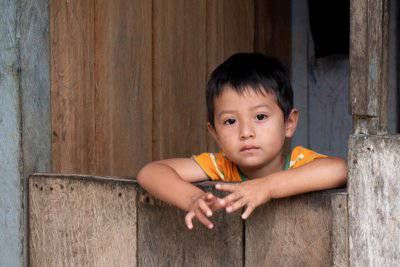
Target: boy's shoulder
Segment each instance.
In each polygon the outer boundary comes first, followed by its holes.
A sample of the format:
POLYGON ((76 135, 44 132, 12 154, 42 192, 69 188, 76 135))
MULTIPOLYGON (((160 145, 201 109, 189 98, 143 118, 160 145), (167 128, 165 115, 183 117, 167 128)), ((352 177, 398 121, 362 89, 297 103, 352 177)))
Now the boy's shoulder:
POLYGON ((304 165, 318 158, 326 158, 327 156, 316 152, 310 149, 305 148, 301 146, 296 146, 292 151, 290 157, 289 169, 290 168, 296 168, 304 165))
POLYGON ((232 182, 238 182, 242 181, 242 176, 239 171, 236 165, 226 157, 221 151, 217 153, 204 153, 197 155, 192 156, 193 160, 200 166, 211 180, 219 181, 232 182))

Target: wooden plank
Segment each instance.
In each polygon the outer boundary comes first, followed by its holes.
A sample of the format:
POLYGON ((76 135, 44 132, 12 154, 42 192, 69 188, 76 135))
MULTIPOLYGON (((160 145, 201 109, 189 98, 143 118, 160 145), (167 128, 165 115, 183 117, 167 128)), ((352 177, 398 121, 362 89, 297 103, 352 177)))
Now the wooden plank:
POLYGON ((400 177, 400 169, 397 167, 400 160, 400 136, 364 136, 352 135, 349 141, 349 174, 348 191, 349 223, 350 266, 397 266, 400 260, 400 183, 398 178, 400 177))
POLYGON ((50 1, 50 6, 51 66, 52 132, 52 171, 59 172, 89 173, 93 168, 95 160, 94 154, 95 112, 94 48, 94 0, 86 1, 50 1))
POLYGON ((152 1, 145 0, 125 1, 113 1, 101 0, 96 2, 95 9, 95 66, 96 94, 95 99, 95 113, 91 119, 95 122, 95 138, 94 149, 95 165, 90 173, 101 175, 134 176, 145 163, 151 161, 152 145, 152 21, 152 1))
POLYGON ((309 72, 308 74, 309 66, 309 52, 310 30, 308 10, 308 1, 292 1, 292 51, 291 55, 292 58, 291 63, 292 83, 294 94, 294 104, 300 113, 298 125, 296 132, 290 143, 294 146, 300 145, 306 147, 310 147, 309 130, 310 127, 309 122, 309 72))
POLYGON ((0 266, 27 266, 27 211, 27 176, 33 171, 49 171, 51 158, 50 149, 51 136, 50 127, 50 116, 49 25, 48 0, 28 1, 0 1, 0 124, 0 178, 2 182, 0 188, 0 233, 0 266))
POLYGON ((108 179, 92 177, 51 175, 40 174, 31 176, 29 180, 29 205, 30 233, 29 237, 30 255, 30 266, 136 266, 136 229, 137 225, 136 216, 136 191, 132 181, 117 179, 108 179))
MULTIPOLYGON (((243 222, 238 211, 232 214, 226 214, 225 211, 216 211, 210 220, 214 222, 214 229, 210 230, 206 228, 196 221, 192 230, 188 230, 184 222, 185 212, 145 196, 140 193, 142 195, 141 199, 138 203, 138 266, 243 266, 243 222)), ((210 186, 201 186, 202 189, 218 195, 222 195, 210 186)))
MULTIPOLYGON (((211 0, 207 0, 207 78, 216 67, 233 54, 239 52, 254 52, 254 7, 254 0, 223 0, 217 1, 211 0)), ((212 137, 208 135, 207 138, 207 147, 208 151, 218 151, 217 145, 213 141, 212 137)))
POLYGON ((346 261, 346 244, 342 241, 346 239, 347 221, 341 217, 346 216, 346 194, 339 192, 334 193, 328 192, 310 194, 279 200, 274 200, 259 208, 250 216, 245 225, 246 244, 245 251, 245 266, 337 266, 346 261))
POLYGON ((350 38, 350 93, 351 113, 357 116, 354 127, 353 133, 369 133, 374 134, 387 132, 387 111, 388 57, 388 34, 389 30, 388 9, 388 1, 384 0, 377 1, 371 0, 351 0, 351 7, 350 38))
POLYGON ((173 0, 169 1, 155 0, 153 4, 153 97, 154 105, 153 128, 153 159, 188 156, 205 151, 206 147, 205 85, 206 69, 206 0, 173 0))
POLYGON ((292 35, 292 23, 291 1, 289 0, 280 1, 270 0, 255 0, 254 3, 255 18, 254 27, 254 50, 257 52, 263 53, 267 55, 276 57, 281 61, 290 69, 291 63, 292 35))
POLYGON ((320 153, 332 156, 337 156, 343 158, 347 158, 348 145, 347 140, 352 131, 352 117, 346 108, 348 105, 348 80, 349 70, 348 57, 343 55, 332 56, 315 59, 310 70, 309 79, 309 105, 308 109, 309 113, 309 122, 313 129, 309 133, 309 147, 320 153))

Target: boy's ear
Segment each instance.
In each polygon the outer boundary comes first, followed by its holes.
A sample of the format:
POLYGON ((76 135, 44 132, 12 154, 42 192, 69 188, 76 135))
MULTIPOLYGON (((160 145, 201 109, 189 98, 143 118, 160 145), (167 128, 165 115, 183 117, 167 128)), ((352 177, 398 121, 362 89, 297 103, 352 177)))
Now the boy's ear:
POLYGON ((292 109, 291 113, 290 114, 285 123, 285 136, 288 138, 294 137, 293 136, 297 127, 299 116, 299 111, 296 109, 292 109))

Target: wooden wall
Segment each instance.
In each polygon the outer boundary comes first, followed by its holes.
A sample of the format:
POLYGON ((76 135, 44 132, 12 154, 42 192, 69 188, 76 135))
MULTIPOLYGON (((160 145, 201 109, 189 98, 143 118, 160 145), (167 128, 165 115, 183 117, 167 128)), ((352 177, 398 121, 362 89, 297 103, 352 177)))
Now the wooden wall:
POLYGON ((152 0, 117 1, 95 0, 57 1, 50 1, 52 128, 52 171, 63 173, 87 173, 101 175, 133 176, 145 163, 156 159, 187 156, 216 148, 206 131, 205 87, 207 78, 213 68, 233 53, 240 51, 257 51, 279 56, 285 62, 290 62, 290 1, 229 0, 152 0), (277 32, 287 32, 278 36, 277 32))

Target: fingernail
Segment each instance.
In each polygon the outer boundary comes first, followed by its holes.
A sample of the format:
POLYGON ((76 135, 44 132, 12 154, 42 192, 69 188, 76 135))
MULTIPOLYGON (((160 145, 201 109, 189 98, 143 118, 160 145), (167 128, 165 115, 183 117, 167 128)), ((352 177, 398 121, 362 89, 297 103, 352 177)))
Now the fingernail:
POLYGON ((193 225, 189 225, 188 228, 191 229, 193 228, 193 225))
POLYGON ((207 215, 208 217, 212 216, 212 212, 211 211, 207 211, 207 215))
POLYGON ((231 207, 227 207, 226 210, 227 212, 231 212, 232 208, 231 207))
POLYGON ((241 219, 246 219, 246 216, 244 215, 240 216, 243 218, 241 219))
POLYGON ((216 184, 216 188, 220 188, 220 184, 216 184))
POLYGON ((210 229, 214 228, 213 227, 213 224, 209 224, 208 227, 210 229))

